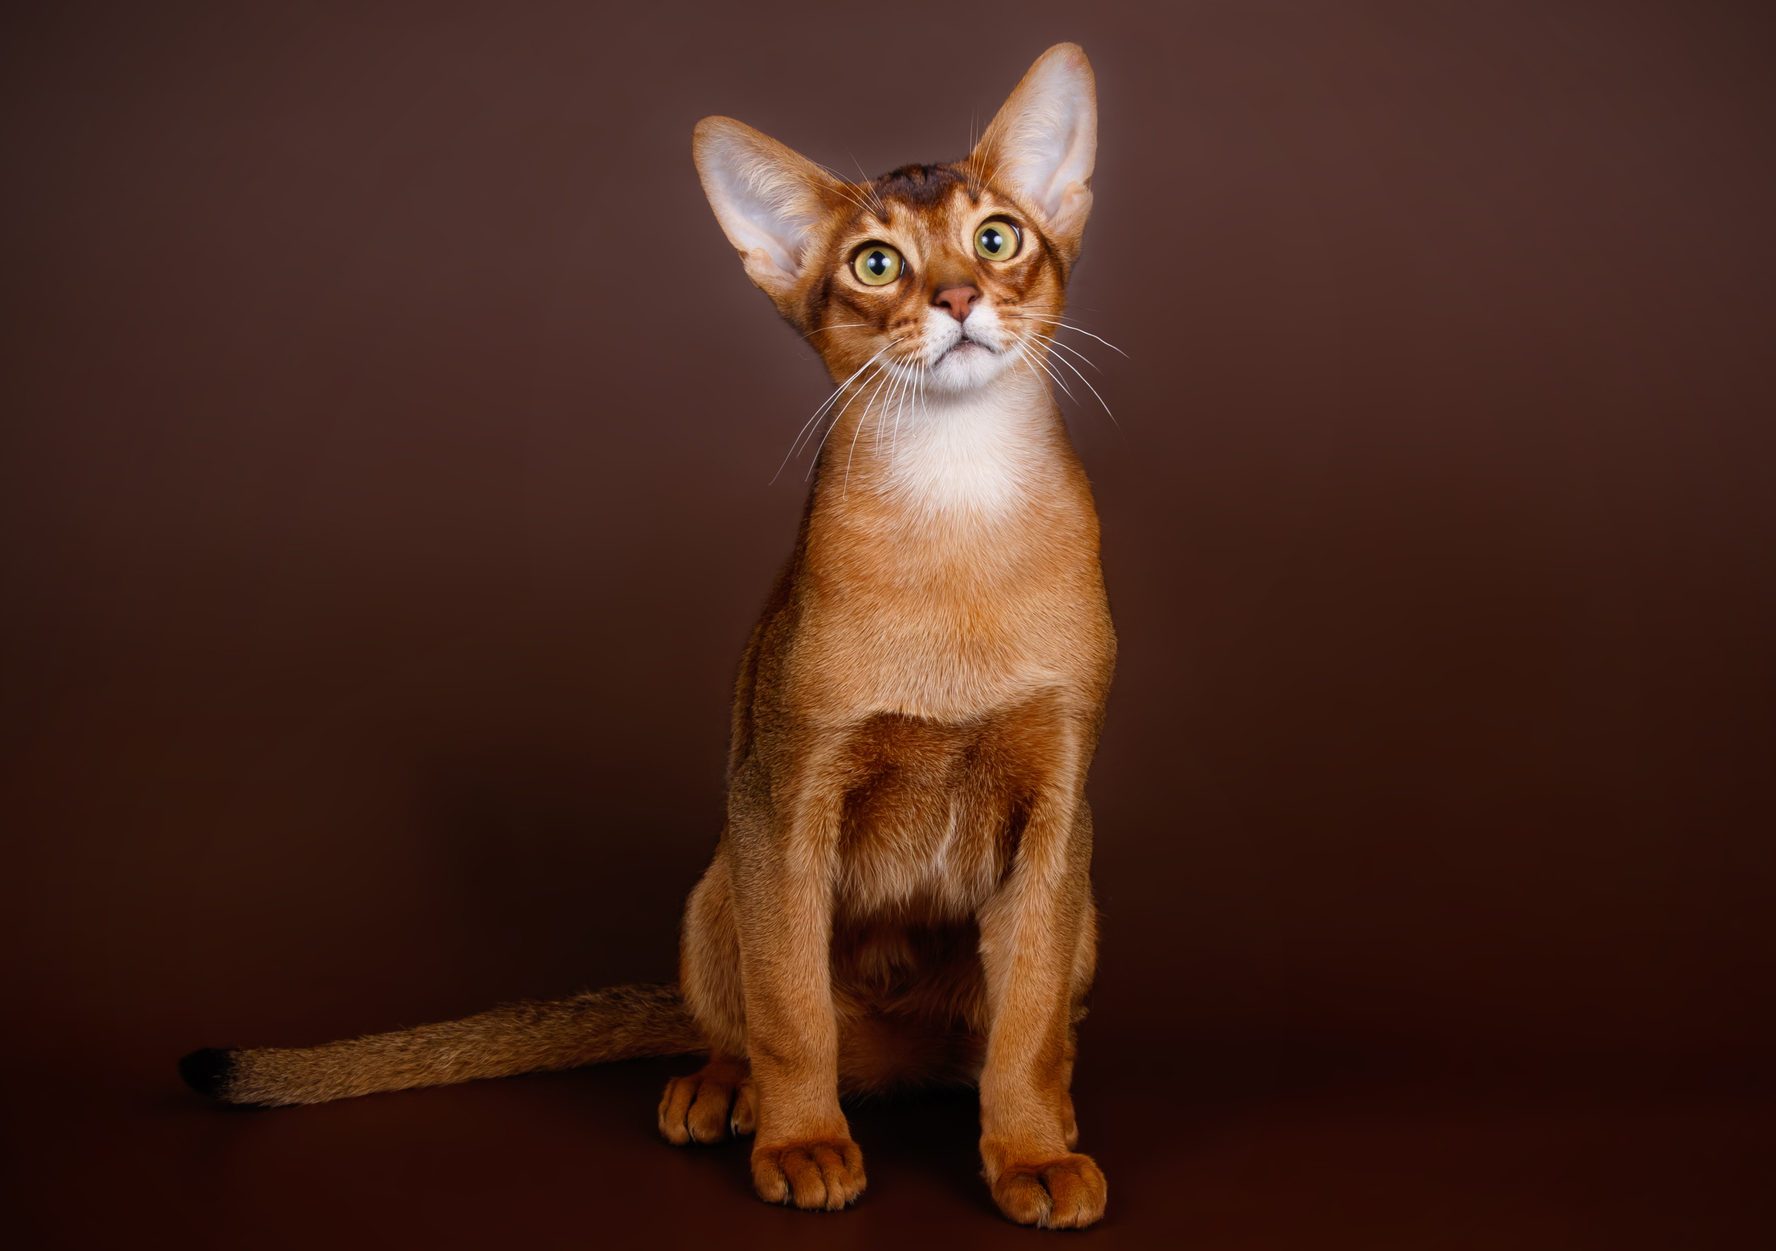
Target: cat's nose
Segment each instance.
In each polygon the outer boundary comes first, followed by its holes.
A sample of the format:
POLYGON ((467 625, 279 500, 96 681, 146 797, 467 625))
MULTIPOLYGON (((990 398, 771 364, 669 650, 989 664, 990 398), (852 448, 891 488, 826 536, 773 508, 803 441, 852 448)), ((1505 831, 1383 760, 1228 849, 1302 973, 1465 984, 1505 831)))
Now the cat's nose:
POLYGON ((933 298, 933 305, 945 309, 959 322, 964 322, 980 295, 978 288, 972 285, 965 284, 948 286, 938 289, 933 298))

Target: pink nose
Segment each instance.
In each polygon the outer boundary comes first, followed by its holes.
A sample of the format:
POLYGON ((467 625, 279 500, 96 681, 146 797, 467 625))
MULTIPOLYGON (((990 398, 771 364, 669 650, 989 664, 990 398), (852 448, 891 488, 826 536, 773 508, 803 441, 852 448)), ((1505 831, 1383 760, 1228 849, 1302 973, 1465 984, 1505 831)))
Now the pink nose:
POLYGON ((972 285, 955 285, 938 289, 933 298, 933 305, 945 309, 959 322, 964 321, 980 296, 979 289, 972 285))

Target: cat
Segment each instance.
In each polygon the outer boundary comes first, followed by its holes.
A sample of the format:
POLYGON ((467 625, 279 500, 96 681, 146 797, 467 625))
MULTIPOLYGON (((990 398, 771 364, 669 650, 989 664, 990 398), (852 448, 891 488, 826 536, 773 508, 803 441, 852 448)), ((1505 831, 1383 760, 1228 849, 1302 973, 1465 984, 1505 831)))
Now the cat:
POLYGON ((687 901, 677 985, 625 987, 500 1008, 463 1020, 302 1049, 200 1050, 180 1062, 189 1085, 224 1102, 275 1106, 642 1056, 707 1054, 703 1068, 669 1083, 658 1109, 659 1132, 676 1145, 752 1134, 751 1179, 760 1198, 812 1210, 845 1208, 865 1190, 865 1167, 841 1106, 840 1093, 946 1082, 979 1084, 983 1172, 1000 1210, 1021 1224, 1080 1228, 1101 1218, 1108 1189, 1098 1164, 1080 1152, 1070 1086, 1085 992, 1095 969, 1097 917, 1088 875, 1093 833, 1083 782, 1097 742, 1115 657, 1092 495, 1049 389, 1049 354, 1091 206, 1096 133, 1095 77, 1081 48, 1062 43, 1036 60, 966 158, 849 183, 739 121, 711 116, 694 127, 693 156, 706 196, 749 277, 820 353, 838 388, 803 433, 826 426, 796 544, 744 652, 733 701, 726 822, 712 863, 687 901))

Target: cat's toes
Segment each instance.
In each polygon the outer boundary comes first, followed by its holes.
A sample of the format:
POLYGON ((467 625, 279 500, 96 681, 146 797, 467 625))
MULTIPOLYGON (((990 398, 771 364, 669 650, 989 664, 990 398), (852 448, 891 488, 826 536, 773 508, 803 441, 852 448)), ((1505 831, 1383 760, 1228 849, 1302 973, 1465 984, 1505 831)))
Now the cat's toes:
POLYGON ((766 1202, 791 1204, 805 1210, 836 1210, 846 1207, 865 1191, 866 1181, 860 1148, 850 1138, 805 1140, 755 1147, 751 1161, 755 1190, 766 1202))
POLYGON ((659 1104, 658 1119, 660 1132, 667 1141, 677 1145, 718 1143, 732 1135, 747 1135, 753 1133, 756 1117, 753 1087, 742 1066, 724 1062, 713 1062, 698 1073, 670 1080, 659 1104))
POLYGON ((1022 1224, 1051 1228, 1079 1228, 1093 1224, 1104 1215, 1108 1186, 1101 1170, 1089 1156, 1075 1153, 1044 1161, 1006 1166, 992 1183, 992 1194, 1001 1211, 1009 1218, 1022 1224))
POLYGON ((742 1081, 736 1091, 729 1119, 729 1127, 732 1134, 738 1137, 749 1137, 755 1132, 757 1115, 754 1087, 749 1078, 742 1081))

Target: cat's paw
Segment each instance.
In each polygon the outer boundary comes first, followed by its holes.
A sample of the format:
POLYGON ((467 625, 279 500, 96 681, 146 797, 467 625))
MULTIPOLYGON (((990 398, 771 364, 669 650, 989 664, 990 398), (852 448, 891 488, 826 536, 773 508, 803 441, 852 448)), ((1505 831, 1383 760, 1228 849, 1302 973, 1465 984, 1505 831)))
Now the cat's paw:
POLYGON ((752 1157, 752 1171, 755 1190, 766 1202, 791 1204, 806 1210, 836 1210, 846 1207, 864 1192, 866 1181, 860 1148, 849 1137, 803 1140, 755 1147, 752 1157))
POLYGON ((992 1181, 992 1194, 1002 1213, 1018 1223, 1049 1228, 1080 1228, 1096 1223, 1104 1214, 1108 1187, 1102 1171, 1089 1156, 1073 1153, 1043 1161, 1009 1164, 992 1181))
POLYGON ((717 1143, 731 1136, 752 1135, 756 1124, 756 1105, 753 1086, 743 1065, 715 1060, 693 1075, 671 1079, 666 1087, 658 1109, 659 1131, 667 1141, 676 1145, 717 1143))

